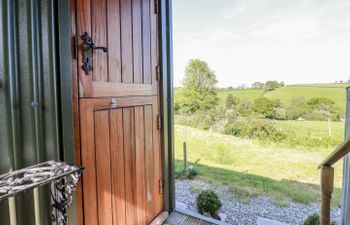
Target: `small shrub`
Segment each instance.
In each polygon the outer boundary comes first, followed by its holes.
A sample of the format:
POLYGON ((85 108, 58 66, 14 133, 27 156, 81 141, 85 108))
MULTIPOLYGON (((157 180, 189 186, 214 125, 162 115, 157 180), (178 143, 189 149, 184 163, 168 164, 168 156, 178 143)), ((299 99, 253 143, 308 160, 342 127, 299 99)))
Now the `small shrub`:
POLYGON ((197 205, 198 209, 201 214, 207 213, 211 215, 212 217, 217 218, 218 218, 218 214, 217 214, 222 205, 221 201, 218 195, 214 192, 210 190, 205 190, 200 193, 197 198, 197 205))
POLYGON ((319 225, 320 223, 320 217, 319 215, 315 213, 316 214, 313 214, 309 215, 305 221, 304 220, 304 225, 319 225))
POLYGON ((187 179, 193 180, 198 174, 198 173, 195 167, 193 166, 189 166, 187 172, 186 170, 186 175, 187 179))
POLYGON ((185 169, 183 167, 177 166, 176 165, 175 171, 175 175, 176 179, 187 179, 192 180, 198 175, 197 168, 197 164, 199 163, 200 159, 198 159, 191 165, 187 167, 189 168, 185 169))

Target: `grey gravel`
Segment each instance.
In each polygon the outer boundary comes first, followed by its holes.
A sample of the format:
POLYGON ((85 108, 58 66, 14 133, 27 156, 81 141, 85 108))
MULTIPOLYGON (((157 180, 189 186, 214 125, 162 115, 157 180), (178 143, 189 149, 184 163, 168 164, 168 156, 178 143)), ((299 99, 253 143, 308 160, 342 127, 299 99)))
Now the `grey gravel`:
MULTIPOLYGON (((219 213, 223 213, 227 216, 225 222, 234 225, 255 225, 258 217, 263 217, 294 225, 302 225, 307 216, 313 213, 319 213, 320 203, 314 203, 307 205, 290 201, 288 201, 289 205, 285 207, 273 205, 271 197, 252 197, 249 203, 242 203, 231 193, 227 187, 220 187, 198 180, 176 180, 175 184, 176 186, 176 201, 180 203, 180 205, 185 206, 189 210, 196 212, 198 212, 196 206, 196 198, 200 190, 212 190, 220 195, 222 202, 222 207, 219 213), (192 190, 197 188, 198 190, 192 190)), ((332 218, 340 225, 340 208, 333 208, 331 214, 332 218)))

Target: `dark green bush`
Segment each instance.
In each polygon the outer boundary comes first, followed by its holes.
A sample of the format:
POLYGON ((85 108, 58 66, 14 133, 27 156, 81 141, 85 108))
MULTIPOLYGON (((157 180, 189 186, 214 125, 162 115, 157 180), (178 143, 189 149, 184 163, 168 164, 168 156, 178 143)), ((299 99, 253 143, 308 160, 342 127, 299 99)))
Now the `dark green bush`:
POLYGON ((226 124, 225 129, 225 133, 239 137, 243 137, 257 139, 264 141, 268 141, 281 142, 287 138, 287 133, 282 129, 278 128, 274 125, 273 121, 266 120, 252 119, 244 120, 238 120, 232 123, 226 124))
POLYGON ((222 108, 217 108, 212 110, 206 111, 198 111, 195 113, 187 114, 183 114, 176 116, 176 123, 179 124, 183 125, 197 128, 201 129, 208 130, 217 123, 221 120, 223 120, 226 116, 226 110, 222 108))
POLYGON ((320 223, 320 218, 319 214, 315 214, 317 213, 309 215, 305 221, 304 220, 304 225, 319 225, 320 223))
POLYGON ((218 210, 220 209, 222 205, 221 201, 216 193, 210 190, 205 190, 200 193, 197 198, 197 205, 198 209, 201 214, 208 213, 213 216, 213 215, 217 214, 218 210))

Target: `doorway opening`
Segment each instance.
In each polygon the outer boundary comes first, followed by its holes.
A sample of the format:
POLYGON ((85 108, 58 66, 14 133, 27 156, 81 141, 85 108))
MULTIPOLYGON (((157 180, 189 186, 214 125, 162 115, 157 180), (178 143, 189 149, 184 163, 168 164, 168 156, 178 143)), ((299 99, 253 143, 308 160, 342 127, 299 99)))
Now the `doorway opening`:
MULTIPOLYGON (((175 178, 176 207, 217 218, 231 224, 255 224, 268 219, 293 225, 302 224, 310 215, 319 214, 320 202, 320 182, 318 166, 327 155, 344 140, 346 109, 346 89, 350 84, 350 70, 348 60, 350 56, 350 3, 340 0, 330 2, 306 1, 281 2, 276 0, 270 1, 236 1, 222 0, 218 1, 202 0, 186 1, 173 1, 174 50, 175 178), (201 209, 199 196, 211 202, 213 213, 201 209), (215 204, 216 195, 222 204, 215 204)), ((332 219, 339 225, 341 220, 342 162, 335 166, 335 189, 333 193, 332 219)))

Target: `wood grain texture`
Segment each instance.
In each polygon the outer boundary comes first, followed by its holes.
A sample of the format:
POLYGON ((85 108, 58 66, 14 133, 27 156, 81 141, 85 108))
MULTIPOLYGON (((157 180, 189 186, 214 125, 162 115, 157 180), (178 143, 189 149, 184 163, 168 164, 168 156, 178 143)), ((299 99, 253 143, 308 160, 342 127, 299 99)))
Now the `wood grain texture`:
POLYGON ((163 176, 161 142, 160 132, 157 127, 157 117, 160 113, 159 102, 159 85, 156 79, 156 67, 159 61, 158 20, 158 15, 154 13, 155 0, 71 0, 73 5, 72 20, 72 32, 78 37, 79 49, 78 59, 72 59, 74 82, 75 120, 75 132, 78 136, 75 153, 77 161, 85 167, 82 179, 82 194, 78 208, 83 216, 79 225, 114 225, 148 225, 163 209, 163 195, 159 193, 159 182, 163 176), (79 36, 86 32, 91 34, 96 46, 108 46, 108 54, 101 51, 93 51, 93 64, 94 70, 91 75, 87 75, 81 70, 82 58, 82 43, 79 36), (117 98, 117 107, 111 105, 111 98, 117 98))
POLYGON ((142 10, 141 1, 143 0, 132 0, 132 11, 133 19, 132 17, 133 38, 133 60, 134 72, 133 70, 134 77, 133 79, 134 83, 140 84, 143 83, 143 73, 142 56, 143 56, 142 52, 143 48, 142 43, 142 10))
POLYGON ((113 213, 109 213, 112 208, 112 196, 111 173, 111 168, 110 137, 110 133, 109 128, 110 124, 109 119, 109 113, 107 109, 102 111, 95 111, 94 114, 95 139, 96 165, 97 199, 98 205, 98 212, 99 224, 109 225, 113 225, 113 213))
POLYGON ((123 121, 123 109, 114 109, 110 111, 110 116, 111 130, 110 134, 111 146, 111 158, 112 164, 111 171, 112 169, 113 207, 114 218, 113 225, 119 225, 126 224, 126 210, 125 187, 125 178, 124 147, 124 143, 123 138, 124 134, 123 121))
POLYGON ((81 35, 85 32, 87 32, 91 35, 91 9, 90 0, 79 0, 76 5, 77 17, 77 33, 76 37, 78 40, 79 45, 78 58, 78 62, 79 84, 79 93, 80 97, 90 97, 92 94, 91 84, 92 82, 92 78, 91 76, 87 76, 81 67, 82 63, 83 53, 83 49, 82 42, 80 39, 81 35))
POLYGON ((135 109, 135 153, 136 161, 135 165, 136 187, 136 199, 137 213, 136 211, 137 217, 137 224, 147 224, 146 217, 146 183, 145 168, 146 170, 145 163, 145 140, 144 119, 145 121, 144 114, 144 106, 136 106, 135 109))
POLYGON ((153 187, 154 181, 154 169, 153 146, 153 122, 154 124, 153 118, 152 105, 145 105, 145 135, 146 133, 145 140, 145 150, 146 178, 146 189, 147 209, 146 213, 147 219, 147 221, 151 221, 154 217, 156 213, 155 210, 155 203, 153 187))
POLYGON ((124 149, 125 171, 125 182, 126 192, 125 196, 126 202, 126 213, 127 223, 125 224, 132 225, 137 224, 136 221, 137 221, 136 214, 137 209, 135 193, 136 181, 135 171, 136 167, 135 146, 135 128, 134 121, 135 115, 134 108, 124 108, 123 111, 124 140, 124 149))
POLYGON ((133 42, 132 25, 132 5, 130 0, 120 0, 121 16, 121 41, 122 45, 121 49, 122 61, 122 82, 127 83, 133 83, 133 45, 132 40, 133 42))
POLYGON ((108 35, 108 46, 109 50, 108 55, 108 69, 109 67, 108 73, 109 77, 108 82, 119 83, 121 82, 121 31, 120 22, 121 24, 120 17, 120 0, 107 0, 107 13, 108 35))
POLYGON ((159 188, 159 183, 162 178, 163 174, 162 173, 162 164, 163 158, 162 160, 161 145, 161 137, 159 129, 158 131, 157 118, 159 114, 160 116, 160 111, 157 97, 153 97, 153 122, 154 120, 153 127, 153 147, 154 169, 154 183, 153 187, 155 202, 155 212, 158 213, 162 211, 163 207, 163 197, 161 193, 160 195, 159 188))
MULTIPOLYGON (((78 2, 77 17, 79 44, 79 56, 78 60, 80 97, 93 97, 120 96, 121 91, 118 88, 129 85, 144 84, 148 88, 151 84, 151 91, 137 94, 142 95, 155 95, 159 92, 156 78, 159 61, 158 20, 158 15, 154 13, 154 8, 155 0, 82 0, 78 2), (91 36, 96 46, 101 46, 108 47, 108 53, 98 50, 93 51, 92 56, 92 64, 93 68, 92 75, 88 75, 81 69, 83 49, 80 37, 84 32, 88 32, 91 36)), ((139 89, 134 86, 130 86, 131 95, 136 95, 138 91, 132 91, 139 89)))
MULTIPOLYGON (((72 66, 72 97, 73 121, 74 129, 73 133, 74 139, 74 163, 77 165, 82 165, 81 160, 80 144, 79 115, 79 97, 78 74, 78 59, 75 58, 76 51, 75 46, 77 28, 76 27, 77 20, 75 11, 76 11, 76 0, 70 0, 70 18, 71 36, 72 44, 71 42, 72 54, 72 60, 71 58, 72 66)), ((83 199, 82 180, 80 180, 77 185, 76 192, 76 203, 77 225, 83 225, 83 199)))
MULTIPOLYGON (((107 21, 106 14, 107 16, 106 0, 91 0, 91 6, 92 14, 91 23, 92 27, 91 36, 96 46, 107 47, 107 21)), ((93 72, 92 70, 93 81, 100 81, 108 82, 108 57, 107 53, 106 53, 101 50, 94 50, 92 56, 93 54, 93 72)))
POLYGON ((184 214, 177 212, 173 211, 175 212, 170 213, 164 224, 179 225, 214 225, 213 223, 207 222, 184 214))
MULTIPOLYGON (((152 78, 153 90, 153 94, 157 94, 159 90, 158 83, 157 81, 156 83, 156 75, 157 73, 156 68, 159 63, 159 58, 158 51, 159 53, 158 38, 158 15, 154 12, 155 8, 151 7, 151 11, 150 17, 151 29, 150 27, 151 33, 151 64, 152 78)), ((155 1, 158 1, 156 0, 150 0, 150 2, 151 6, 154 6, 155 6, 155 1)))
POLYGON ((143 83, 146 84, 152 84, 152 80, 151 73, 152 75, 151 66, 151 25, 150 27, 151 19, 151 14, 150 16, 151 11, 150 0, 143 0, 142 3, 142 27, 143 39, 142 37, 143 45, 143 83))
POLYGON ((136 84, 129 84, 121 83, 117 84, 104 82, 94 82, 92 86, 93 92, 93 97, 97 97, 116 96, 114 97, 123 96, 143 96, 152 95, 152 86, 150 85, 136 84))
POLYGON ((80 114, 81 136, 82 160, 82 164, 85 168, 83 174, 83 190, 84 188, 83 196, 84 202, 90 204, 84 204, 84 216, 85 224, 90 225, 98 225, 98 216, 96 210, 98 206, 97 203, 97 197, 96 174, 95 144, 94 133, 94 123, 93 108, 91 103, 80 99, 80 110, 80 114))

